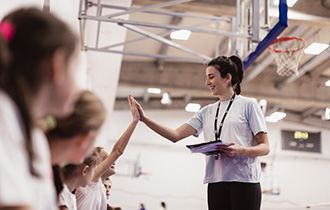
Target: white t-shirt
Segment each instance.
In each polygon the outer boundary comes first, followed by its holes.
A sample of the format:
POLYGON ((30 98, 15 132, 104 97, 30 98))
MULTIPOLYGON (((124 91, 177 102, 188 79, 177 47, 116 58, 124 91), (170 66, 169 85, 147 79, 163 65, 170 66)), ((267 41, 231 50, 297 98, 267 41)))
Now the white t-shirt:
POLYGON ((31 175, 28 163, 29 160, 22 128, 22 124, 21 117, 17 108, 13 101, 9 98, 7 94, 0 90, 0 170, 0 207, 9 206, 31 206, 32 209, 39 210, 49 209, 50 210, 57 209, 56 202, 56 193, 53 182, 52 173, 50 154, 48 142, 41 130, 35 128, 32 132, 32 144, 35 154, 35 160, 33 163, 34 167, 40 178, 35 177, 31 175))
POLYGON ((47 209, 52 210, 57 210, 57 202, 56 191, 53 179, 53 175, 51 161, 49 146, 47 139, 43 132, 39 129, 34 129, 33 136, 33 146, 35 153, 35 160, 33 163, 35 168, 40 177, 41 178, 33 177, 33 184, 34 190, 33 194, 35 202, 33 205, 35 210, 43 210, 47 209))
POLYGON ((58 206, 65 206, 69 209, 67 210, 77 210, 76 202, 76 198, 74 194, 71 193, 67 186, 67 185, 64 184, 63 187, 63 189, 59 196, 58 206))
POLYGON ((107 207, 106 190, 102 182, 102 181, 101 177, 97 183, 93 182, 89 183, 86 187, 82 188, 82 187, 77 188, 76 192, 75 193, 77 201, 77 209, 82 210, 105 210, 107 207))
MULTIPOLYGON (((222 129, 220 137, 221 140, 227 142, 233 142, 244 147, 249 147, 257 145, 255 135, 260 132, 267 132, 266 124, 262 112, 258 103, 255 99, 244 97, 240 95, 236 96, 226 117, 222 129)), ((258 183, 260 178, 260 164, 257 157, 248 157, 244 156, 236 157, 230 157, 225 154, 223 154, 216 160, 214 155, 206 156, 206 167, 204 183, 213 183, 223 181, 233 181, 249 183, 258 183)), ((214 123, 218 102, 206 106, 197 112, 196 112, 194 116, 187 121, 188 124, 197 130, 196 137, 203 131, 205 141, 215 141, 214 123)), ((219 131, 220 123, 230 101, 230 100, 221 102, 219 111, 217 128, 219 131)))

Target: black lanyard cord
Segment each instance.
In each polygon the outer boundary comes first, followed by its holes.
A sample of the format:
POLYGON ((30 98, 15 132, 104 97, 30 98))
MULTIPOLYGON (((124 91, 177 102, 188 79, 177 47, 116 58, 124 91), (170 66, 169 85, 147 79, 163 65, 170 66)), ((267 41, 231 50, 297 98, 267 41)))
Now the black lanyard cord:
POLYGON ((235 96, 235 92, 232 97, 222 118, 219 129, 219 133, 217 130, 217 123, 219 111, 220 106, 221 102, 222 101, 219 101, 215 117, 214 128, 215 135, 215 139, 216 141, 220 141, 220 137, 223 124, 226 117, 232 104, 234 100, 236 95, 235 96))

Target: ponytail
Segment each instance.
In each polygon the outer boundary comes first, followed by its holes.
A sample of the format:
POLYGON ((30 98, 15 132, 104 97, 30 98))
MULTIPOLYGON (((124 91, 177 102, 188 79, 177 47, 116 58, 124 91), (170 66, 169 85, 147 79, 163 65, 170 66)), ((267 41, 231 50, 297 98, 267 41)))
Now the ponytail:
POLYGON ((236 84, 234 90, 236 94, 236 95, 240 95, 241 91, 241 89, 240 84, 236 84))
POLYGON ((3 36, 0 31, 0 81, 3 80, 3 73, 8 66, 9 61, 10 57, 10 55, 7 44, 4 37, 3 36))
POLYGON ((234 72, 237 72, 237 80, 236 85, 232 79, 232 84, 234 88, 235 93, 238 95, 241 93, 241 87, 240 85, 242 81, 243 77, 243 64, 240 58, 234 55, 232 56, 229 57, 229 58, 234 64, 235 66, 236 64, 236 71, 234 72))
POLYGON ((20 111, 26 141, 25 140, 25 144, 27 151, 28 156, 30 160, 29 162, 29 166, 31 174, 38 177, 38 175, 34 168, 32 164, 32 160, 34 159, 34 154, 32 146, 31 134, 32 120, 30 115, 28 102, 29 94, 27 91, 25 94, 21 91, 15 91, 13 87, 24 90, 28 88, 26 83, 22 75, 13 75, 10 77, 5 73, 8 71, 9 65, 11 61, 11 55, 9 47, 10 42, 14 35, 14 26, 8 21, 2 21, 0 24, 0 87, 3 88, 16 104, 16 105, 20 111), (11 86, 5 84, 8 78, 11 82, 11 86), (16 79, 12 78, 16 76, 16 79))

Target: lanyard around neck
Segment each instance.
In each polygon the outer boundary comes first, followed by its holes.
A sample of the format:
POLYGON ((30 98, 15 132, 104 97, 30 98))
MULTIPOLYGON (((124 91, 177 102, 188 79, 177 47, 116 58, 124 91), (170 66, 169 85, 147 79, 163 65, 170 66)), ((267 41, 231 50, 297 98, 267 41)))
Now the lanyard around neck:
POLYGON ((215 135, 215 139, 216 141, 220 141, 220 136, 223 124, 226 117, 233 102, 235 98, 235 93, 234 93, 231 99, 223 116, 220 124, 219 131, 217 131, 217 123, 219 111, 220 106, 221 102, 222 101, 219 101, 215 117, 214 129, 215 135))

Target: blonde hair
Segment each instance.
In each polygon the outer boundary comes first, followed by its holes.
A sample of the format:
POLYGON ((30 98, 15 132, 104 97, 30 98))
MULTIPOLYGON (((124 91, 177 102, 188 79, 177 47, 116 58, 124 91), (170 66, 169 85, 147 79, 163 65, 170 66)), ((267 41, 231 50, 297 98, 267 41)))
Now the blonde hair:
POLYGON ((102 155, 102 151, 105 151, 107 153, 105 149, 102 147, 96 147, 97 152, 99 157, 101 161, 101 162, 107 158, 108 157, 108 153, 106 156, 104 153, 102 155))
POLYGON ((101 161, 100 156, 99 158, 99 153, 96 148, 93 151, 93 153, 84 159, 83 163, 79 164, 69 164, 62 168, 61 169, 61 174, 64 180, 67 180, 73 177, 75 177, 79 175, 81 169, 85 166, 89 166, 89 169, 97 166, 101 161))
POLYGON ((54 138, 70 138, 74 137, 78 135, 84 135, 91 131, 97 131, 102 125, 105 119, 106 115, 106 110, 102 102, 92 91, 84 90, 81 94, 77 101, 76 101, 73 113, 69 117, 62 119, 56 119, 56 125, 54 129, 49 131, 46 134, 50 141, 54 138))

